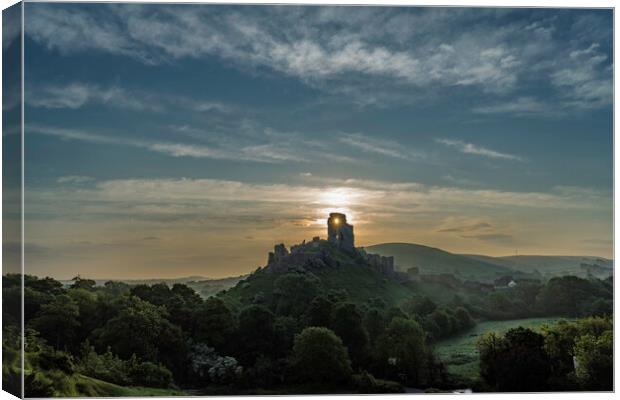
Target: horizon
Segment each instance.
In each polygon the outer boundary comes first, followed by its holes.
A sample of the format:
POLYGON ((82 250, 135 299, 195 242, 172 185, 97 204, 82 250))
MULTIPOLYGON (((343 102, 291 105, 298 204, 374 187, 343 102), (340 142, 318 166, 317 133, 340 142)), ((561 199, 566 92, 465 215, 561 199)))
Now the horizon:
MULTIPOLYGON (((159 276, 143 277, 129 277, 125 278, 109 277, 98 277, 82 275, 78 273, 70 278, 64 278, 49 276, 60 281, 70 281, 76 276, 86 279, 92 279, 98 281, 146 281, 169 280, 185 280, 189 279, 212 280, 219 280, 231 278, 235 278, 248 275, 255 271, 252 270, 244 274, 236 275, 212 276, 196 275, 163 277, 159 276)), ((598 258, 614 261, 613 257, 611 258, 595 255, 581 254, 577 255, 557 254, 518 254, 508 255, 490 256, 485 254, 469 253, 453 253, 446 250, 418 243, 394 242, 387 242, 385 243, 377 243, 365 246, 356 246, 356 248, 365 248, 382 245, 393 244, 406 244, 429 247, 457 255, 464 256, 483 256, 495 258, 520 257, 575 257, 598 258)), ((283 243, 289 250, 291 246, 300 243, 293 243, 289 244, 283 243)), ((272 249, 266 249, 266 254, 272 249)), ((274 245, 279 244, 274 242, 274 245)), ((263 267, 266 265, 259 265, 263 267)))
MULTIPOLYGON (((266 6, 25 3, 25 67, 25 253, 26 273, 42 276, 116 276, 120 279, 152 279, 137 277, 205 275, 216 279, 249 273, 267 262, 267 252, 277 243, 293 244, 324 234, 328 212, 344 212, 355 229, 357 247, 389 242, 420 243, 457 254, 510 255, 515 252, 539 255, 613 257, 613 198, 612 9, 564 9, 299 6, 266 6)), ((17 33, 6 32, 4 51, 18 49, 17 33)), ((17 245, 5 242, 5 257, 16 256, 17 245)), ((8 139, 19 137, 10 129, 3 129, 8 139)), ((6 104, 5 112, 18 110, 17 104, 6 104)))

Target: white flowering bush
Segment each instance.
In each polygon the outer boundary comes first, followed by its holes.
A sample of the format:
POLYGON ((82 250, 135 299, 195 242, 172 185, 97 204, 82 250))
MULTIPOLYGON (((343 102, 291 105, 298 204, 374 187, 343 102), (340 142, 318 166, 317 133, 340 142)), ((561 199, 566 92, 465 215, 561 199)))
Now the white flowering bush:
POLYGON ((234 357, 226 356, 220 356, 214 349, 203 343, 197 343, 192 346, 191 358, 190 360, 193 372, 203 379, 207 378, 212 382, 221 384, 225 384, 233 382, 242 374, 242 368, 234 357))

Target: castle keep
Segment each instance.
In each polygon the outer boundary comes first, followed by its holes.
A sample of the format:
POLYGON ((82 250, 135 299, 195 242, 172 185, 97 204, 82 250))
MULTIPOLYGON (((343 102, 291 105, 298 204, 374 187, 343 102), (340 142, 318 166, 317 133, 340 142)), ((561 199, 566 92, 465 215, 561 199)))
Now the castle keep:
POLYGON ((328 241, 338 246, 339 248, 350 251, 354 249, 354 239, 353 226, 348 224, 346 219, 346 215, 341 213, 330 213, 328 220, 328 241))

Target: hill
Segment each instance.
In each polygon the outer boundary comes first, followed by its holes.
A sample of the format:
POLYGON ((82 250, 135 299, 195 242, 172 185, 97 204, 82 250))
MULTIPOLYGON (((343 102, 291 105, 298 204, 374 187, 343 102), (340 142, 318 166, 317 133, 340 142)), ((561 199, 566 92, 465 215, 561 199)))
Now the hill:
POLYGON ((475 260, 499 265, 515 271, 540 275, 544 278, 550 278, 554 276, 572 275, 581 277, 585 277, 589 274, 599 278, 605 278, 613 274, 613 260, 600 257, 584 256, 550 256, 528 255, 493 257, 481 255, 474 255, 468 254, 463 256, 475 260))
POLYGON ((353 302, 362 303, 372 298, 382 298, 386 303, 395 305, 400 303, 413 294, 410 285, 404 284, 391 274, 387 275, 365 261, 359 252, 351 252, 345 251, 326 241, 321 241, 315 248, 309 244, 305 245, 303 253, 292 253, 280 264, 276 264, 258 270, 241 280, 233 287, 218 294, 224 300, 237 306, 259 302, 272 303, 278 294, 276 286, 279 278, 285 275, 301 275, 314 282, 319 291, 325 294, 341 294, 353 302))
POLYGON ((483 281, 491 281, 496 278, 503 275, 509 274, 513 271, 508 266, 477 258, 455 254, 436 248, 416 244, 406 243, 385 243, 366 247, 367 251, 385 256, 393 256, 395 260, 396 268, 401 271, 405 271, 411 267, 418 267, 421 274, 439 274, 444 273, 453 274, 456 278, 483 281))

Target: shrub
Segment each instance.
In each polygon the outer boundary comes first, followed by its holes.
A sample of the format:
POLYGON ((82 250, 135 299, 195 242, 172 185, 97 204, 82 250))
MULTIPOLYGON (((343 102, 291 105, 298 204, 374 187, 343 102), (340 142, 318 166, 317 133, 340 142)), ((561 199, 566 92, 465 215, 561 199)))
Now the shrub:
POLYGON ((132 384, 141 386, 163 388, 169 387, 172 382, 172 373, 166 368, 163 365, 150 362, 145 362, 141 363, 137 363, 133 365, 129 372, 131 378, 132 384))

